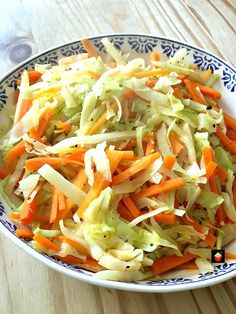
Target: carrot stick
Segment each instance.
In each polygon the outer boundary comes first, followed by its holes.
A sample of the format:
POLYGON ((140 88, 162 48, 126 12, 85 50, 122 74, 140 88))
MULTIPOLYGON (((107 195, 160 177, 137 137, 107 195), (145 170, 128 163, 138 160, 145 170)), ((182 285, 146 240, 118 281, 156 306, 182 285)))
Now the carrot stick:
POLYGON ((145 84, 146 86, 152 88, 156 85, 157 81, 156 79, 152 79, 148 80, 145 84))
POLYGON ((225 255, 226 258, 229 259, 236 259, 236 254, 232 253, 230 253, 226 252, 225 255))
POLYGON ((69 164, 73 164, 81 166, 85 166, 84 165, 82 162, 65 158, 61 157, 38 157, 34 158, 26 160, 25 165, 25 169, 28 171, 33 171, 37 170, 45 164, 47 164, 53 166, 64 165, 69 164))
POLYGON ((159 214, 155 216, 154 215, 155 220, 160 223, 167 224, 174 224, 176 221, 176 215, 172 214, 159 214))
POLYGON ((112 183, 115 185, 120 183, 132 176, 138 172, 145 169, 157 159, 161 156, 159 155, 161 154, 157 153, 152 154, 152 155, 144 157, 140 160, 137 161, 133 164, 128 169, 121 173, 113 177, 112 183))
POLYGON ((55 244, 51 241, 47 239, 47 238, 39 234, 37 234, 33 237, 33 241, 34 240, 40 244, 48 250, 59 252, 61 250, 60 247, 55 244))
POLYGON ((27 198, 24 202, 23 208, 20 214, 20 220, 23 225, 27 225, 31 223, 33 220, 35 212, 37 207, 36 206, 36 196, 31 203, 28 203, 28 199, 27 198))
POLYGON ((63 193, 58 192, 58 207, 59 211, 61 211, 65 210, 66 204, 66 202, 65 197, 63 193))
POLYGON ((194 270, 198 269, 197 264, 196 266, 195 262, 188 262, 186 263, 181 265, 175 268, 175 270, 194 270))
POLYGON ((19 122, 28 111, 32 105, 32 100, 30 99, 23 99, 20 106, 19 117, 18 115, 18 120, 19 122))
POLYGON ((158 70, 154 70, 145 72, 136 72, 130 73, 130 75, 128 76, 139 78, 151 77, 155 76, 164 75, 168 75, 170 72, 170 70, 166 69, 156 69, 158 70))
POLYGON ((86 248, 78 242, 67 237, 63 236, 58 236, 53 239, 60 241, 61 242, 65 241, 63 242, 65 242, 72 246, 82 253, 83 255, 90 256, 90 254, 86 248))
POLYGON ((202 150, 202 155, 205 166, 206 167, 209 163, 210 162, 214 161, 213 153, 213 149, 209 146, 210 147, 203 147, 202 150))
POLYGON ((109 184, 109 182, 104 178, 102 174, 98 173, 96 177, 93 185, 82 201, 76 213, 78 216, 78 217, 82 218, 83 216, 83 214, 91 202, 100 195, 101 191, 105 189, 109 184))
POLYGON ((178 79, 182 81, 187 78, 187 75, 185 74, 178 74, 177 79, 178 79))
POLYGON ((54 110, 53 108, 47 108, 43 113, 41 117, 40 118, 38 130, 37 130, 40 137, 42 137, 42 136, 45 132, 49 124, 51 118, 53 114, 54 110))
POLYGON ((29 136, 34 139, 40 142, 41 142, 41 138, 37 130, 33 127, 29 130, 29 136))
POLYGON ((138 193, 134 195, 135 199, 139 199, 144 197, 148 197, 162 193, 168 192, 183 187, 185 183, 183 179, 181 178, 175 178, 177 179, 172 179, 165 182, 161 182, 160 184, 154 184, 149 187, 145 188, 138 193))
POLYGON ((152 273, 156 276, 163 273, 175 268, 187 262, 196 258, 196 256, 190 253, 187 253, 182 256, 172 255, 167 255, 160 258, 155 259, 153 264, 151 267, 152 273))
POLYGON ((5 169, 1 168, 0 169, 0 178, 1 180, 5 178, 7 175, 7 171, 5 169))
POLYGON ((197 85, 199 88, 201 92, 204 96, 206 96, 216 99, 220 99, 221 97, 221 93, 211 87, 198 84, 197 85))
POLYGON ((88 70, 88 74, 89 74, 91 78, 95 79, 99 79, 101 76, 102 75, 98 72, 88 70))
POLYGON ((173 150, 176 155, 178 156, 184 148, 184 146, 180 140, 179 139, 178 135, 174 132, 170 132, 169 139, 173 150))
POLYGON ((129 210, 135 218, 139 216, 141 214, 140 210, 139 210, 134 202, 131 198, 132 197, 127 196, 122 199, 122 200, 125 205, 129 210))
POLYGON ((199 79, 200 82, 204 84, 209 77, 212 73, 213 72, 209 69, 205 71, 201 74, 201 75, 199 79))
POLYGON ((124 151, 120 151, 116 150, 113 151, 107 150, 106 153, 108 159, 109 159, 111 174, 113 174, 117 168, 120 162, 123 158, 125 154, 124 151))
POLYGON ((153 52, 150 54, 149 61, 150 59, 150 63, 152 63, 152 61, 160 61, 160 56, 158 52, 153 52))
POLYGON ((58 192, 55 186, 52 186, 52 203, 51 207, 50 218, 49 222, 52 224, 52 223, 56 222, 58 215, 58 208, 59 210, 58 205, 59 205, 58 202, 59 199, 58 192))
POLYGON ((153 154, 155 146, 155 142, 152 140, 150 140, 147 144, 145 154, 145 156, 151 156, 149 155, 153 154))
POLYGON ((229 139, 233 141, 236 141, 236 132, 232 130, 228 130, 226 134, 229 139))
POLYGON ((135 218, 129 210, 120 202, 117 209, 118 212, 121 217, 128 221, 131 221, 135 218))
POLYGON ((224 134, 218 126, 217 125, 215 135, 219 138, 221 142, 232 154, 236 155, 236 142, 233 141, 228 138, 227 135, 224 134))
POLYGON ((176 162, 176 158, 172 156, 166 156, 165 160, 164 158, 163 167, 165 167, 167 169, 172 170, 172 169, 174 166, 176 162))
MULTIPOLYGON (((96 134, 101 128, 108 120, 107 119, 107 112, 103 113, 105 114, 102 114, 100 118, 96 121, 95 122, 89 129, 86 133, 88 135, 96 134)), ((112 109, 115 110, 117 106, 116 105, 115 103, 112 103, 111 106, 112 109)))
POLYGON ((7 163, 11 163, 12 161, 13 160, 20 157, 21 155, 25 153, 25 143, 26 142, 22 141, 17 144, 11 149, 7 152, 4 158, 4 161, 7 163))
POLYGON ((68 255, 63 257, 61 256, 57 256, 56 254, 56 257, 65 263, 72 265, 76 265, 84 263, 85 262, 81 259, 72 255, 68 255))
POLYGON ((216 237, 213 235, 211 231, 208 231, 208 233, 203 241, 209 245, 210 247, 214 247, 216 242, 216 237))
MULTIPOLYGON (((38 81, 39 79, 42 75, 42 74, 34 70, 30 70, 32 71, 27 71, 29 79, 29 81, 30 85, 31 85, 38 81)), ((19 86, 21 84, 21 80, 17 80, 17 85, 19 86)))
POLYGON ((14 92, 13 99, 14 105, 16 105, 18 101, 20 91, 17 87, 17 90, 16 88, 14 92))
POLYGON ((94 47, 89 39, 85 38, 86 39, 82 39, 81 42, 84 48, 87 52, 89 56, 89 57, 93 57, 97 58, 99 56, 94 47))
POLYGON ((54 133, 63 133, 63 132, 67 133, 71 131, 72 126, 62 121, 57 121, 55 124, 57 128, 57 130, 54 130, 54 133))
POLYGON ((13 212, 9 214, 9 218, 11 219, 15 219, 16 220, 20 219, 20 213, 13 212))
POLYGON ((235 118, 230 115, 226 113, 224 113, 224 119, 226 127, 229 129, 236 131, 236 118, 235 118))
POLYGON ((32 239, 34 235, 32 231, 27 229, 17 229, 16 231, 16 235, 19 237, 23 238, 32 239))
POLYGON ((186 86, 191 98, 195 101, 202 104, 206 104, 203 99, 197 91, 196 89, 197 85, 196 83, 190 80, 186 79, 185 78, 184 83, 186 86))
POLYGON ((227 172, 222 166, 218 165, 216 171, 216 175, 218 175, 222 184, 223 183, 227 180, 228 175, 227 172))
POLYGON ((217 166, 217 164, 215 162, 211 161, 207 164, 206 169, 206 175, 205 175, 208 180, 216 170, 217 166))
POLYGON ((135 92, 131 89, 127 89, 129 90, 125 91, 124 95, 126 99, 130 100, 134 100, 134 99, 136 96, 135 92))

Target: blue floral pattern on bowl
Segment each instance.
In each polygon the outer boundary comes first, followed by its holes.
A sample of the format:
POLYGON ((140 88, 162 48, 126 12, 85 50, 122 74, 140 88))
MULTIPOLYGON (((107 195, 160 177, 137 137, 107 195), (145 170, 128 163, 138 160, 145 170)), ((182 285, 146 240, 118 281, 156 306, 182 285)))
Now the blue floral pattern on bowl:
MULTIPOLYGON (((157 50, 163 57, 171 57, 181 48, 186 48, 190 59, 203 70, 210 69, 214 72, 220 73, 222 86, 231 98, 236 89, 236 73, 235 69, 220 59, 202 50, 183 43, 168 39, 145 35, 120 34, 118 35, 111 35, 107 36, 117 48, 126 52, 130 51, 137 56, 148 58, 148 56, 151 52, 157 50)), ((20 76, 21 72, 25 69, 32 69, 36 63, 49 63, 56 64, 58 59, 76 54, 85 52, 85 51, 80 41, 76 41, 53 49, 47 52, 41 54, 24 63, 5 77, 0 83, 0 111, 5 107, 10 96, 15 82, 20 76)), ((236 274, 236 263, 223 263, 225 264, 215 266, 213 273, 202 274, 186 277, 162 279, 154 281, 141 282, 136 284, 143 287, 144 292, 146 287, 153 287, 153 292, 157 291, 154 287, 170 287, 172 288, 183 285, 187 288, 188 284, 197 284, 206 281, 210 283, 213 278, 225 277, 228 273, 236 274)), ((44 254, 36 253, 41 255, 45 260, 49 260, 54 263, 73 272, 81 275, 80 279, 87 280, 86 278, 93 276, 91 272, 69 265, 53 257, 50 257, 44 254)), ((0 201, 0 229, 4 228, 11 234, 15 235, 16 226, 9 218, 7 214, 7 206, 0 201)), ((105 50, 101 40, 104 36, 99 36, 91 39, 98 52, 103 56, 105 54, 105 50)), ((18 239, 22 245, 32 249, 29 242, 22 239, 18 239)), ((125 283, 126 287, 132 286, 132 283, 125 283)))

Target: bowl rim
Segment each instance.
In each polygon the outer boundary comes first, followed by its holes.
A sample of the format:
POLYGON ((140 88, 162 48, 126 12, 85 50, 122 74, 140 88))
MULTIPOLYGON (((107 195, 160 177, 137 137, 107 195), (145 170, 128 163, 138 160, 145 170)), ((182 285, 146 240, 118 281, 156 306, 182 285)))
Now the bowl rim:
MULTIPOLYGON (((230 279, 236 276, 236 270, 233 270, 220 276, 196 282, 185 282, 180 285, 152 286, 135 283, 131 283, 115 281, 104 280, 68 269, 62 266, 36 251, 15 235, 0 222, 0 231, 9 239, 20 248, 22 249, 31 256, 45 265, 63 274, 86 283, 102 287, 128 291, 152 293, 161 293, 185 291, 192 289, 196 289, 215 285, 230 279)), ((135 36, 170 41, 177 44, 183 45, 191 49, 195 49, 216 59, 236 73, 236 68, 223 59, 215 55, 209 51, 184 41, 177 40, 170 37, 143 33, 125 33, 115 33, 103 34, 96 36, 88 36, 87 39, 99 39, 105 37, 117 37, 121 36, 126 37, 133 37, 135 36)), ((34 55, 15 66, 0 77, 0 84, 15 72, 35 59, 41 56, 54 51, 54 50, 78 43, 85 37, 79 37, 78 39, 54 46, 48 49, 46 49, 34 55)), ((4 198, 2 203, 5 204, 4 198)))

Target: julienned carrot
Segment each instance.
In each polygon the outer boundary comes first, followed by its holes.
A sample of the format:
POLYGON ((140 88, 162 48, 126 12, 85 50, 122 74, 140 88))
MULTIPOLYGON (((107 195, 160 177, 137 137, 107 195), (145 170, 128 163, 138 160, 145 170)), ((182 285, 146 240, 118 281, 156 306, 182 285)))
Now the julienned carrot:
POLYGON ((202 155, 205 166, 206 167, 209 163, 210 162, 214 161, 213 149, 209 146, 209 147, 207 146, 205 147, 203 147, 202 150, 202 155))
POLYGON ((20 214, 20 220, 23 225, 28 225, 33 221, 35 212, 37 207, 36 204, 36 196, 32 201, 30 204, 28 201, 28 199, 27 199, 24 201, 23 208, 20 214))
POLYGON ((152 88, 156 85, 157 81, 156 79, 149 79, 145 84, 146 86, 152 88))
POLYGON ((138 172, 143 170, 145 169, 157 159, 160 157, 160 154, 158 153, 151 154, 153 155, 143 157, 142 159, 137 161, 133 164, 128 169, 121 173, 115 176, 113 176, 112 183, 115 185, 120 183, 124 181, 138 172))
POLYGON ((218 165, 216 171, 216 175, 218 175, 220 179, 221 183, 223 183, 227 180, 228 174, 227 172, 222 166, 218 165))
POLYGON ((13 160, 19 157, 23 154, 25 153, 25 143, 23 140, 17 144, 11 149, 7 152, 4 158, 4 161, 7 163, 11 163, 12 161, 13 160))
POLYGON ((85 38, 86 39, 82 39, 81 42, 84 48, 87 52, 89 56, 89 57, 93 57, 97 58, 99 56, 94 47, 89 39, 85 38))
POLYGON ((216 170, 217 168, 217 164, 215 162, 211 161, 207 164, 206 169, 206 175, 205 175, 208 180, 216 170))
POLYGON ((140 214, 141 216, 141 214, 140 210, 139 210, 134 202, 131 198, 132 197, 127 196, 122 199, 122 200, 125 205, 129 210, 135 218, 139 216, 140 214))
POLYGON ((52 166, 63 165, 70 164, 74 164, 80 166, 84 166, 84 164, 82 162, 61 157, 35 157, 37 158, 33 158, 26 160, 25 165, 25 169, 28 171, 33 171, 37 170, 45 164, 48 164, 52 166))
POLYGON ((236 132, 233 130, 228 130, 226 134, 229 139, 233 141, 236 141, 236 132))
POLYGON ((102 76, 101 75, 99 72, 93 71, 88 70, 88 74, 89 74, 91 78, 96 79, 98 79, 102 76))
POLYGON ((194 82, 190 80, 186 79, 185 78, 184 82, 186 86, 191 98, 195 101, 202 104, 206 104, 206 103, 197 91, 196 88, 197 88, 197 84, 194 82))
POLYGON ((158 70, 153 70, 145 72, 136 72, 130 73, 131 78, 132 77, 141 78, 157 76, 162 75, 168 75, 170 72, 170 70, 166 69, 156 69, 158 70))
POLYGON ((236 141, 233 141, 228 138, 226 134, 225 134, 221 131, 220 127, 216 126, 216 130, 215 135, 219 138, 221 142, 232 154, 236 155, 236 141))
POLYGON ((12 219, 16 219, 16 220, 20 219, 20 213, 16 212, 12 212, 9 214, 9 218, 12 219))
POLYGON ((224 113, 224 119, 226 127, 232 130, 236 131, 236 118, 235 118, 230 115, 226 113, 224 113))
POLYGON ((232 253, 230 253, 226 252, 225 255, 226 258, 229 259, 236 259, 236 254, 232 253))
POLYGON ((131 89, 127 89, 129 90, 125 91, 124 96, 127 100, 134 100, 134 99, 136 96, 135 92, 131 89))
POLYGON ((40 118, 38 130, 37 130, 40 137, 42 137, 46 130, 49 124, 51 118, 54 112, 54 109, 49 107, 50 108, 45 109, 45 110, 40 118))
POLYGON ((154 218, 157 222, 165 224, 174 224, 176 221, 176 215, 172 214, 159 214, 155 216, 154 217, 154 218))
POLYGON ((196 258, 196 256, 190 253, 187 253, 182 256, 172 255, 167 255, 160 258, 155 259, 153 264, 151 267, 152 273, 156 276, 175 268, 183 264, 196 258))
MULTIPOLYGON (((101 128, 108 120, 107 119, 107 112, 103 113, 105 114, 102 114, 100 118, 96 121, 95 122, 89 129, 86 133, 87 135, 91 135, 97 133, 101 128)), ((112 109, 115 110, 116 110, 117 107, 115 103, 112 103, 111 106, 112 109)))
POLYGON ((194 263, 196 262, 190 262, 192 261, 188 262, 179 266, 174 269, 177 270, 197 270, 198 268, 198 266, 194 263))
POLYGON ((23 99, 21 103, 20 108, 18 119, 19 122, 28 111, 32 105, 32 99, 23 99))
POLYGON ((138 193, 134 195, 134 198, 137 199, 153 196, 158 194, 167 192, 175 190, 184 186, 185 182, 184 182, 183 178, 175 178, 177 179, 172 179, 161 183, 159 184, 154 184, 149 187, 145 188, 138 193))
POLYGON ((178 135, 174 132, 170 132, 169 139, 174 153, 178 156, 184 148, 184 146, 180 140, 179 139, 178 135))
POLYGON ((108 150, 106 152, 107 157, 109 160, 111 174, 113 174, 117 168, 120 162, 124 157, 124 151, 120 151, 116 150, 112 151, 108 150))
POLYGON ((172 170, 172 169, 174 166, 176 162, 176 158, 173 156, 169 156, 171 155, 167 156, 166 156, 163 163, 163 167, 167 169, 172 170))
POLYGON ((201 75, 199 79, 199 80, 203 85, 209 77, 212 73, 213 72, 209 69, 205 71, 201 74, 201 75))
POLYGON ((135 218, 129 210, 120 202, 117 209, 118 212, 121 217, 128 221, 131 221, 135 218))
POLYGON ((57 220, 58 216, 59 204, 58 205, 59 197, 58 192, 55 186, 52 186, 52 203, 51 207, 50 218, 49 222, 52 224, 53 223, 57 220))
POLYGON ((88 250, 82 245, 78 242, 67 237, 63 236, 58 236, 54 238, 56 240, 60 242, 64 242, 63 241, 69 244, 75 248, 83 254, 87 256, 90 256, 90 254, 88 250))
POLYGON ((32 239, 34 235, 32 231, 27 229, 17 229, 16 231, 16 235, 19 237, 23 238, 32 239))
POLYGON ((54 130, 54 133, 64 133, 62 132, 66 133, 70 132, 72 127, 71 125, 66 123, 62 121, 57 121, 55 124, 57 128, 58 129, 54 130))
POLYGON ((178 74, 177 79, 178 79, 182 81, 187 78, 187 75, 185 74, 178 74))
POLYGON ((59 211, 61 211, 65 210, 66 204, 66 202, 65 197, 63 193, 58 192, 58 207, 59 211))
POLYGON ((83 263, 85 262, 81 259, 72 255, 67 255, 63 257, 61 256, 57 256, 56 254, 56 257, 65 263, 72 265, 78 265, 83 263))
POLYGON ((201 92, 204 96, 206 96, 216 99, 220 99, 221 97, 221 93, 211 87, 203 85, 197 84, 197 85, 199 88, 201 92))
POLYGON ((47 239, 47 238, 39 234, 36 234, 33 238, 33 240, 37 242, 41 245, 48 250, 53 251, 59 252, 61 250, 59 246, 55 244, 51 241, 47 239))
MULTIPOLYGON (((226 217, 225 211, 224 210, 222 206, 221 204, 217 210, 216 215, 216 220, 218 224, 220 224, 225 221, 226 217)), ((218 189, 216 182, 216 177, 214 172, 209 179, 209 184, 212 192, 217 193, 219 192, 218 189)))
POLYGON ((147 156, 151 155, 154 151, 155 146, 155 142, 153 140, 149 140, 151 141, 147 142, 146 150, 145 152, 145 156, 147 156))
POLYGON ((149 61, 150 59, 150 63, 152 63, 152 61, 160 61, 160 56, 158 52, 153 52, 150 54, 149 61))
POLYGON ((78 216, 78 217, 82 218, 85 211, 90 203, 96 198, 100 195, 101 191, 108 187, 110 182, 105 179, 102 174, 100 174, 100 173, 96 175, 94 183, 91 187, 89 191, 84 198, 81 203, 76 213, 78 216))
MULTIPOLYGON (((33 70, 29 71, 27 71, 29 79, 30 86, 32 84, 33 84, 39 80, 39 78, 43 75, 37 71, 33 70)), ((19 86, 21 84, 21 80, 17 80, 17 85, 19 86)))
POLYGON ((31 128, 30 128, 29 132, 29 136, 34 139, 40 142, 41 142, 41 138, 37 130, 33 127, 31 128))
MULTIPOLYGON (((185 216, 181 217, 182 222, 186 225, 189 225, 193 227, 197 232, 201 233, 205 232, 204 231, 201 225, 192 217, 191 216, 190 220, 184 215, 185 216)), ((208 231, 208 233, 203 241, 209 245, 210 247, 214 247, 216 242, 216 237, 210 232, 212 231, 208 231)))
POLYGON ((7 171, 5 169, 1 168, 0 169, 0 178, 1 180, 5 178, 7 175, 7 171))

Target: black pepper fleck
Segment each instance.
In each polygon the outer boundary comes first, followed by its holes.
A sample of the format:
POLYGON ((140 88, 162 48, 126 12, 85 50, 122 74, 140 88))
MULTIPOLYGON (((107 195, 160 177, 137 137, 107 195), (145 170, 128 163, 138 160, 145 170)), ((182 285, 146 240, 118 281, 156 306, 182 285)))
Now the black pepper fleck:
POLYGON ((16 91, 17 87, 17 82, 14 82, 13 85, 13 86, 16 91))
POLYGON ((210 106, 209 104, 206 108, 206 110, 211 110, 212 108, 211 104, 210 106))
POLYGON ((129 269, 130 267, 131 266, 126 266, 126 269, 129 269))
POLYGON ((215 124, 212 125, 214 129, 216 126, 215 124))
POLYGON ((151 248, 154 244, 152 243, 150 244, 151 248))

